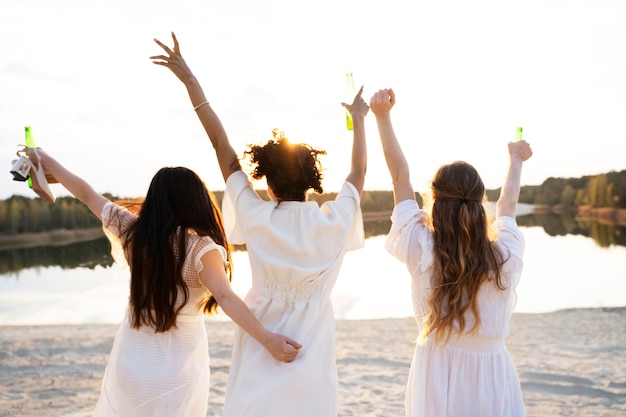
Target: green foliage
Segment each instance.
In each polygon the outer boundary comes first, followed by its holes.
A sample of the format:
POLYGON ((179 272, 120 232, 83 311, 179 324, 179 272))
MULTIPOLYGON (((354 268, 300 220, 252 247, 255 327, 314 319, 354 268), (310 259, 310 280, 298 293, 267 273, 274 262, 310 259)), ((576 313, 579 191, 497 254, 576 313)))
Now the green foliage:
MULTIPOLYGON (((25 233, 34 233, 60 229, 81 229, 100 226, 100 222, 83 203, 72 197, 60 197, 53 205, 40 198, 29 198, 21 196, 13 196, 6 200, 0 201, 0 235, 11 235, 25 233)), ((573 208, 579 205, 589 205, 593 207, 607 207, 626 208, 626 170, 618 172, 612 171, 608 173, 578 178, 549 178, 538 186, 521 186, 519 202, 528 204, 559 205, 565 208, 573 208)), ((361 203, 363 212, 390 212, 394 206, 393 192, 386 190, 375 190, 373 191, 364 191, 361 203)), ((336 193, 325 193, 321 195, 310 193, 308 199, 320 203, 336 198, 336 193)), ((497 201, 501 188, 486 191, 487 199, 491 201, 497 201)), ((216 201, 220 206, 223 196, 223 191, 213 191, 216 201)), ((263 190, 257 190, 263 198, 268 199, 267 192, 263 190)), ((416 192, 418 203, 423 206, 422 196, 416 192)), ((119 198, 109 194, 104 195, 111 200, 118 200, 119 198)))
POLYGON ((59 197, 53 205, 40 198, 30 198, 22 196, 13 196, 6 200, 0 201, 0 235, 11 235, 25 233, 36 233, 61 229, 82 229, 101 226, 101 224, 97 217, 83 204, 78 200, 72 197, 59 197))
MULTIPOLYGON (((618 172, 613 171, 605 174, 575 178, 548 178, 540 186, 521 186, 519 202, 531 204, 555 206, 559 205, 566 209, 574 208, 580 205, 589 205, 596 208, 605 207, 626 208, 626 170, 618 172)), ((491 190, 487 190, 486 194, 489 201, 497 201, 501 188, 491 190)))

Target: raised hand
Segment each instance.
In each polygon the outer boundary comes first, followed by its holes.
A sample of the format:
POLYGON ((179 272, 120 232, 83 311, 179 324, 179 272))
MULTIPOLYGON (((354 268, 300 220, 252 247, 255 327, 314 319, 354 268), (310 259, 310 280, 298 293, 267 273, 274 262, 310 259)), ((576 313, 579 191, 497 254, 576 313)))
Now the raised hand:
POLYGON ((370 101, 370 107, 372 111, 376 117, 382 117, 387 116, 390 112, 395 103, 395 94, 392 89, 381 89, 373 95, 370 101))
POLYGON ((511 157, 516 157, 524 161, 528 160, 533 154, 532 150, 529 144, 524 140, 517 142, 509 142, 508 147, 509 153, 511 157))
POLYGON ((180 47, 174 32, 172 32, 172 38, 174 43, 173 50, 157 39, 153 39, 168 55, 156 55, 150 57, 154 64, 164 66, 168 68, 184 83, 186 82, 188 76, 192 75, 192 73, 181 54, 180 47))
POLYGON ((367 114, 369 110, 369 107, 365 101, 363 100, 362 95, 364 87, 362 85, 360 89, 356 95, 351 105, 344 102, 340 104, 347 109, 353 117, 358 116, 364 118, 367 114))

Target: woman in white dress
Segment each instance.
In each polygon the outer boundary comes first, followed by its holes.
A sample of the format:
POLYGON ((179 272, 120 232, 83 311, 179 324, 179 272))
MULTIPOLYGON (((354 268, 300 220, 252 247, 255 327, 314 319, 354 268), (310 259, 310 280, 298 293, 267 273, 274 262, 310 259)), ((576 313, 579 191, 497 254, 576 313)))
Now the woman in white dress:
POLYGON ((395 206, 386 247, 391 254, 406 264, 412 279, 412 299, 419 332, 406 391, 406 416, 411 417, 520 417, 525 415, 522 395, 517 372, 505 344, 509 328, 509 320, 516 302, 515 290, 520 278, 523 264, 524 238, 516 224, 515 211, 520 189, 521 164, 533 154, 526 141, 509 143, 509 166, 496 208, 496 218, 493 224, 494 238, 489 233, 490 228, 483 204, 485 193, 483 182, 474 168, 465 162, 457 161, 440 167, 431 182, 433 205, 430 216, 418 206, 409 176, 409 166, 397 140, 391 123, 390 112, 395 102, 394 91, 385 89, 374 94, 369 104, 376 117, 385 157, 393 182, 395 206))
POLYGON ((163 167, 153 177, 147 194, 137 214, 130 204, 116 204, 99 194, 81 178, 72 173, 41 149, 26 148, 28 157, 40 162, 47 174, 51 174, 102 221, 105 233, 110 240, 116 261, 130 264, 130 294, 127 312, 115 338, 105 371, 101 393, 93 416, 206 417, 209 389, 209 357, 207 335, 202 313, 215 314, 218 305, 240 326, 269 351, 268 356, 289 363, 298 353, 298 344, 290 339, 266 330, 230 287, 230 254, 223 230, 220 212, 201 179, 191 170, 181 167, 163 167))
POLYGON ((293 362, 286 364, 274 362, 253 339, 240 330, 236 330, 223 417, 335 417, 337 413, 338 382, 334 352, 335 344, 334 319, 330 297, 346 251, 362 247, 364 238, 360 202, 364 182, 366 159, 364 120, 369 108, 361 97, 362 87, 351 105, 342 103, 353 115, 354 133, 351 171, 336 198, 321 205, 305 199, 309 189, 322 193, 321 170, 317 157, 323 152, 302 144, 292 144, 275 130, 273 139, 262 146, 252 146, 245 152, 254 166, 253 179, 266 178, 271 202, 259 197, 241 168, 219 119, 208 102, 200 85, 181 55, 176 37, 172 33, 174 45, 173 50, 156 40, 167 54, 151 57, 155 63, 169 68, 185 85, 192 103, 215 149, 226 185, 223 207, 226 232, 231 243, 246 244, 252 270, 252 287, 245 298, 246 303, 260 322, 269 329, 287 335, 303 344, 302 350, 293 362))

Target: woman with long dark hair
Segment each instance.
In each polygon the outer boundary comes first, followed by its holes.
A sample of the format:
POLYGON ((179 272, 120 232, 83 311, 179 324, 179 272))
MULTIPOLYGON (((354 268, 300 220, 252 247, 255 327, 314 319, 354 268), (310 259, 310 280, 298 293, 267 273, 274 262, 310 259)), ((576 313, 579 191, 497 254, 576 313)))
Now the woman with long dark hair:
POLYGON ((220 211, 200 178, 192 171, 183 167, 164 167, 154 175, 145 198, 136 214, 129 204, 114 203, 98 193, 84 180, 71 172, 41 149, 25 148, 27 155, 41 164, 47 174, 51 174, 102 221, 105 233, 110 240, 115 260, 130 266, 130 294, 127 312, 115 338, 105 371, 100 397, 93 416, 153 416, 204 417, 207 412, 209 385, 209 356, 207 334, 203 315, 216 313, 218 305, 242 328, 268 351, 275 360, 289 363, 297 356, 299 346, 295 341, 265 329, 230 287, 231 269, 229 245, 225 237, 220 211))

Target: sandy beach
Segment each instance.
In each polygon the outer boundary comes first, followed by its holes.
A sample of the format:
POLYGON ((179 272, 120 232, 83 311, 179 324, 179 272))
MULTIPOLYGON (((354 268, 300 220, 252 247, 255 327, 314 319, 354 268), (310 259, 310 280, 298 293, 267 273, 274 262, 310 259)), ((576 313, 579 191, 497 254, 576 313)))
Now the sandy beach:
MULTIPOLYGON (((591 417, 626 416, 626 308, 566 310, 547 314, 515 314, 511 323, 511 332, 507 342, 520 376, 528 416, 568 416, 591 417)), ((59 326, 0 326, 0 417, 36 417, 44 416, 89 417, 98 397, 102 375, 117 325, 91 325, 59 326)), ((340 416, 383 417, 404 416, 404 391, 413 347, 412 342, 416 335, 413 318, 402 319, 337 321, 337 361, 340 385, 340 416)), ((211 387, 208 416, 221 416, 229 365, 233 324, 229 322, 207 322, 211 360, 211 387)))

